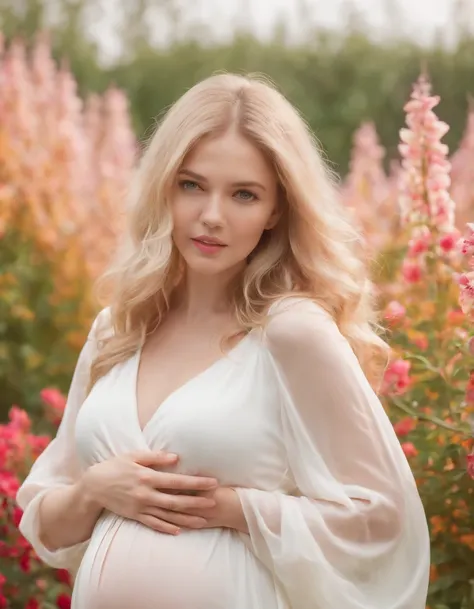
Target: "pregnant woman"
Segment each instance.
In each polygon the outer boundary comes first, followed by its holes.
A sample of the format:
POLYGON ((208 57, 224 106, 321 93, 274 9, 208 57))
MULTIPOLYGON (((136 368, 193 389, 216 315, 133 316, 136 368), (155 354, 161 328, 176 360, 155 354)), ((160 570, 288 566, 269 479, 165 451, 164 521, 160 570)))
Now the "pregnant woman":
POLYGON ((37 460, 16 498, 24 511, 20 529, 46 563, 74 571, 73 609, 425 609, 429 568, 429 540, 425 516, 410 468, 376 393, 386 361, 387 347, 378 334, 361 240, 340 204, 330 175, 305 124, 288 101, 266 82, 234 75, 216 75, 194 86, 167 112, 144 154, 130 193, 128 230, 114 263, 102 279, 114 288, 107 304, 96 318, 79 358, 58 435, 37 460))

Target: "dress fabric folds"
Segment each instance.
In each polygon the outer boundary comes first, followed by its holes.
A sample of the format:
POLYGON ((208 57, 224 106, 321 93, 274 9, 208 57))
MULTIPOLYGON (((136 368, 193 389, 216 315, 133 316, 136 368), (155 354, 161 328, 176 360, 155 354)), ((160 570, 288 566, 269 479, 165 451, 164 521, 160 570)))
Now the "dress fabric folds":
POLYGON ((167 397, 142 431, 137 416, 136 383, 140 351, 101 378, 86 397, 88 375, 101 331, 111 332, 109 309, 100 312, 79 357, 69 392, 66 410, 56 437, 39 458, 18 492, 17 500, 24 513, 19 529, 47 564, 76 573, 72 609, 319 609, 425 609, 430 563, 429 535, 425 515, 411 470, 385 411, 363 373, 354 353, 328 312, 308 299, 289 298, 272 305, 266 327, 250 332, 237 346, 167 397), (249 536, 226 528, 184 531, 176 537, 162 534, 103 510, 90 539, 73 547, 49 551, 38 536, 38 508, 46 492, 74 482, 88 466, 118 454, 135 450, 166 450, 180 455, 179 465, 169 471, 214 476, 221 484, 236 487, 249 528, 249 536))

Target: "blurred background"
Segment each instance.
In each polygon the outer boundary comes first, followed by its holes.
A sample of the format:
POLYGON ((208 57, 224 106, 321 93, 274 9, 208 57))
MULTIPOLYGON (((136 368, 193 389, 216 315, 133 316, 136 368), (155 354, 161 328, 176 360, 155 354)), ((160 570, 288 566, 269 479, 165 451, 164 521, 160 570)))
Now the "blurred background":
POLYGON ((99 304, 93 285, 108 263, 123 230, 125 195, 141 150, 163 112, 193 84, 217 71, 255 72, 267 75, 298 108, 319 140, 331 167, 339 174, 341 199, 366 240, 381 316, 393 354, 379 393, 418 484, 430 526, 432 546, 429 609, 474 609, 474 338, 474 224, 460 249, 458 244, 474 214, 474 0, 0 0, 0 609, 69 609, 71 584, 68 572, 46 568, 17 530, 22 511, 15 504, 16 491, 34 461, 52 439, 62 418, 74 368, 99 304))
POLYGON ((39 30, 50 30, 55 58, 68 61, 82 94, 93 91, 100 92, 113 83, 126 91, 131 107, 134 129, 139 137, 144 135, 157 115, 195 82, 217 70, 262 72, 270 76, 298 107, 310 123, 338 171, 343 174, 347 171, 352 133, 363 120, 373 120, 390 156, 396 146, 399 128, 403 122, 403 104, 422 66, 428 70, 436 91, 444 99, 439 115, 450 123, 451 129, 446 142, 453 146, 459 141, 465 122, 469 91, 474 90, 474 2, 470 0, 253 0, 0 0, 0 29, 8 40, 19 35, 30 41, 39 30))

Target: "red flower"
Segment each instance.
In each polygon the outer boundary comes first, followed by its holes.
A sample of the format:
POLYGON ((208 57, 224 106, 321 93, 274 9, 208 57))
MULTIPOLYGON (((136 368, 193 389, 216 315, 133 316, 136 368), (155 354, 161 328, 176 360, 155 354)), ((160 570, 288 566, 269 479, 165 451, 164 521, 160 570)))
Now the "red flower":
POLYGON ((474 452, 467 456, 467 470, 469 475, 474 479, 474 452))
POLYGON ((29 553, 25 553, 23 554, 22 554, 19 560, 19 565, 21 570, 25 573, 29 573, 31 568, 30 563, 30 557, 29 553))
POLYGON ((13 523, 16 528, 19 526, 23 513, 22 509, 17 506, 14 506, 12 517, 13 523))
POLYGON ((415 446, 410 442, 406 442, 401 445, 403 450, 403 451, 408 458, 416 456, 418 452, 415 446))
POLYGON ((56 600, 56 604, 58 608, 59 609, 70 609, 71 605, 71 597, 66 594, 61 594, 57 596, 56 600))
POLYGON ((68 571, 64 569, 58 569, 56 572, 56 577, 58 581, 65 584, 69 586, 71 585, 71 579, 70 575, 68 571))
POLYGON ((7 472, 0 472, 0 496, 8 497, 14 499, 16 496, 17 491, 20 485, 19 481, 14 474, 7 472))
POLYGON ((40 606, 38 601, 36 599, 32 598, 31 599, 30 598, 25 606, 25 609, 39 609, 40 606))
POLYGON ((415 428, 416 424, 415 420, 409 417, 407 417, 394 424, 394 429, 397 435, 400 437, 404 436, 408 434, 415 428))

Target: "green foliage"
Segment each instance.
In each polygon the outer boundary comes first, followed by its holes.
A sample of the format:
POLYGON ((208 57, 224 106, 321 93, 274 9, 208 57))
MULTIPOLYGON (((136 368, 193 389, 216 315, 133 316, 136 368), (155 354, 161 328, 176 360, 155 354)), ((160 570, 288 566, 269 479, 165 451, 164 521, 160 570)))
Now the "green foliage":
MULTIPOLYGON (((0 399, 0 423, 6 420, 8 411, 13 404, 18 404, 37 417, 42 407, 39 398, 40 391, 46 386, 54 385, 66 392, 70 382, 71 374, 81 346, 85 339, 87 325, 82 318, 84 306, 81 302, 88 290, 81 283, 81 278, 76 276, 74 288, 58 302, 58 286, 54 284, 54 266, 33 244, 26 241, 14 230, 10 230, 3 236, 0 251, 0 385, 2 389, 0 399)), ((40 424, 38 431, 43 431, 40 424)))
POLYGON ((474 92, 474 39, 463 34, 454 48, 446 48, 440 43, 435 48, 424 48, 411 41, 393 38, 381 43, 372 41, 359 21, 352 19, 344 34, 310 29, 303 22, 304 42, 298 45, 285 44, 286 37, 278 27, 269 43, 260 41, 248 33, 239 32, 227 43, 210 44, 204 28, 191 29, 178 37, 183 28, 174 1, 145 0, 121 6, 121 29, 115 33, 123 49, 112 66, 102 66, 98 46, 90 37, 90 23, 100 17, 100 0, 61 0, 57 2, 59 17, 52 23, 48 17, 47 0, 28 0, 29 11, 19 11, 17 0, 0 0, 0 27, 8 38, 18 34, 31 38, 34 32, 47 26, 51 31, 56 58, 67 58, 83 93, 104 90, 112 81, 123 88, 129 96, 135 126, 139 136, 146 136, 157 117, 190 86, 216 71, 259 72, 269 76, 300 110, 325 148, 328 157, 338 171, 345 173, 348 165, 352 134, 363 120, 373 120, 390 157, 395 157, 399 129, 403 123, 403 105, 422 66, 426 67, 436 90, 444 100, 439 116, 452 126, 445 142, 452 148, 458 143, 464 127, 467 108, 467 93, 474 92), (158 46, 153 40, 153 28, 144 15, 153 9, 153 19, 165 19, 173 27, 170 44, 158 46))

